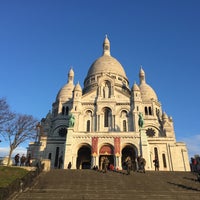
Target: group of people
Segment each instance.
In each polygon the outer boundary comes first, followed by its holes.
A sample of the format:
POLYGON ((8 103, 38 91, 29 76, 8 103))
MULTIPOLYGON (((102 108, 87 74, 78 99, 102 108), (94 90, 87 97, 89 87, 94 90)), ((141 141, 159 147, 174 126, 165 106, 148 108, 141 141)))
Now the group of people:
MULTIPOLYGON (((142 156, 138 156, 137 159, 136 167, 136 171, 145 173, 145 169, 146 161, 142 156)), ((130 157, 127 157, 125 160, 127 172, 128 176, 129 175, 132 168, 132 161, 130 157)), ((155 171, 159 171, 159 161, 157 157, 152 161, 154 162, 155 170, 155 171)))
MULTIPOLYGON (((146 161, 142 156, 138 156, 137 158, 136 169, 134 169, 138 172, 140 172, 145 173, 145 169, 146 161)), ((132 161, 130 157, 128 156, 125 160, 126 167, 127 171, 127 175, 131 175, 130 174, 132 167, 132 161)))
POLYGON ((24 154, 22 154, 21 158, 19 154, 20 153, 16 154, 14 158, 15 162, 15 166, 31 166, 31 155, 29 154, 26 158, 24 154))
POLYGON ((199 155, 196 156, 191 158, 191 164, 190 162, 191 170, 191 171, 197 173, 197 179, 200 183, 200 159, 199 155))
POLYGON ((194 172, 199 172, 200 174, 200 157, 198 156, 193 157, 191 159, 191 164, 190 162, 191 167, 191 171, 194 172))

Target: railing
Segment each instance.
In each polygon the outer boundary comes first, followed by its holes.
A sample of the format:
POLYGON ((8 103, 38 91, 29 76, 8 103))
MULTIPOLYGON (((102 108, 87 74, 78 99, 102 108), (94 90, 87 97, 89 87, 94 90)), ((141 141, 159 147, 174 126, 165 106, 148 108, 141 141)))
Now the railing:
POLYGON ((0 200, 5 200, 12 196, 13 195, 17 195, 17 193, 21 192, 27 188, 32 186, 34 183, 35 178, 43 171, 44 165, 39 165, 35 167, 35 170, 28 172, 25 176, 20 179, 17 179, 8 186, 9 187, 4 188, 0 188, 0 200))

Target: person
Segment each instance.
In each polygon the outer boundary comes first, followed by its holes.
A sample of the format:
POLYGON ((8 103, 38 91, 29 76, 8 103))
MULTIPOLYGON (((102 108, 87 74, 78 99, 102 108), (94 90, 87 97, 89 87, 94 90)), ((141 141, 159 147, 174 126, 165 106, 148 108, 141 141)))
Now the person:
POLYGON ((156 158, 152 161, 154 162, 155 170, 155 171, 159 171, 159 162, 158 158, 156 158))
POLYGON ((29 154, 26 162, 26 166, 31 166, 31 154, 29 154))
POLYGON ((127 171, 127 175, 130 175, 131 167, 131 158, 129 157, 127 157, 126 162, 127 171))
POLYGON ((146 160, 141 156, 138 157, 138 162, 139 170, 137 171, 145 173, 145 170, 146 160))
POLYGON ((20 162, 20 166, 25 166, 25 164, 26 158, 24 154, 21 156, 20 162))
POLYGON ((107 157, 105 157, 105 159, 103 161, 103 169, 104 173, 106 173, 108 168, 109 161, 107 157))
POLYGON ((110 163, 109 168, 111 171, 114 171, 114 166, 115 165, 111 164, 110 163))
POLYGON ((63 157, 62 154, 59 158, 59 164, 58 168, 61 169, 63 164, 63 157))
POLYGON ((18 166, 19 164, 20 157, 19 154, 16 154, 14 160, 15 158, 15 166, 18 166))
POLYGON ((66 168, 71 169, 72 164, 71 163, 70 161, 68 164, 68 167, 66 168))

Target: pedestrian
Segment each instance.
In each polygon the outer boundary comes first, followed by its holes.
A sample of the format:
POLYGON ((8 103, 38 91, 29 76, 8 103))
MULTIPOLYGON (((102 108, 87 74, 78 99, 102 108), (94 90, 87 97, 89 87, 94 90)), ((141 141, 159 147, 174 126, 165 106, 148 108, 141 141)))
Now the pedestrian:
POLYGON ((132 163, 131 162, 131 158, 129 157, 127 157, 125 161, 126 162, 127 174, 128 175, 130 175, 132 163))
POLYGON ((20 157, 19 154, 16 154, 14 160, 15 158, 15 166, 18 166, 19 164, 20 157))
POLYGON ((137 160, 138 160, 138 161, 139 170, 137 171, 145 173, 145 169, 146 161, 142 156, 139 156, 137 160))
POLYGON ((109 162, 108 158, 106 156, 103 162, 103 172, 106 173, 108 168, 109 162))
POLYGON ((29 154, 27 158, 26 165, 27 166, 31 166, 31 154, 29 154))
POLYGON ((72 164, 71 163, 70 161, 68 164, 68 167, 66 168, 71 169, 72 164))
POLYGON ((59 164, 58 168, 61 169, 63 164, 63 157, 62 154, 59 158, 59 164))
POLYGON ((154 162, 155 170, 155 171, 159 171, 159 161, 157 157, 152 161, 154 162))
POLYGON ((25 164, 26 158, 24 154, 21 156, 20 162, 20 166, 25 166, 25 164))

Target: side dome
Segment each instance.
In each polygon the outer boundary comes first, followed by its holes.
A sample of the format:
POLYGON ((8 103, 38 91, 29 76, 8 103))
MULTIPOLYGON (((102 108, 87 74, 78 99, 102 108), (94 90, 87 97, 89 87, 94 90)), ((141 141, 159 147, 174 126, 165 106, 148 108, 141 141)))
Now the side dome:
POLYGON ((141 97, 143 101, 153 100, 157 100, 156 101, 158 100, 157 97, 157 96, 155 92, 149 85, 145 83, 146 84, 140 84, 141 97))
POLYGON ((68 99, 72 98, 74 87, 75 87, 73 81, 74 83, 74 72, 72 68, 69 71, 68 76, 68 80, 67 84, 64 85, 59 91, 56 98, 56 101, 60 101, 64 102, 70 100, 68 99))
POLYGON ((141 97, 143 101, 156 100, 156 101, 158 100, 157 96, 155 92, 152 88, 152 87, 147 84, 145 80, 145 73, 143 69, 141 67, 139 75, 140 79, 140 85, 141 97))
POLYGON ((68 83, 64 85, 59 91, 56 98, 57 101, 63 101, 61 102, 68 101, 71 97, 72 99, 72 94, 74 93, 72 93, 74 89, 74 84, 72 83, 68 83))
POLYGON ((125 71, 123 67, 119 62, 119 61, 110 55, 110 43, 107 37, 108 36, 106 36, 103 43, 103 55, 100 57, 95 61, 93 63, 89 69, 87 75, 86 79, 85 77, 85 82, 91 77, 98 74, 107 73, 114 75, 116 75, 124 79, 128 82, 128 80, 125 71))

